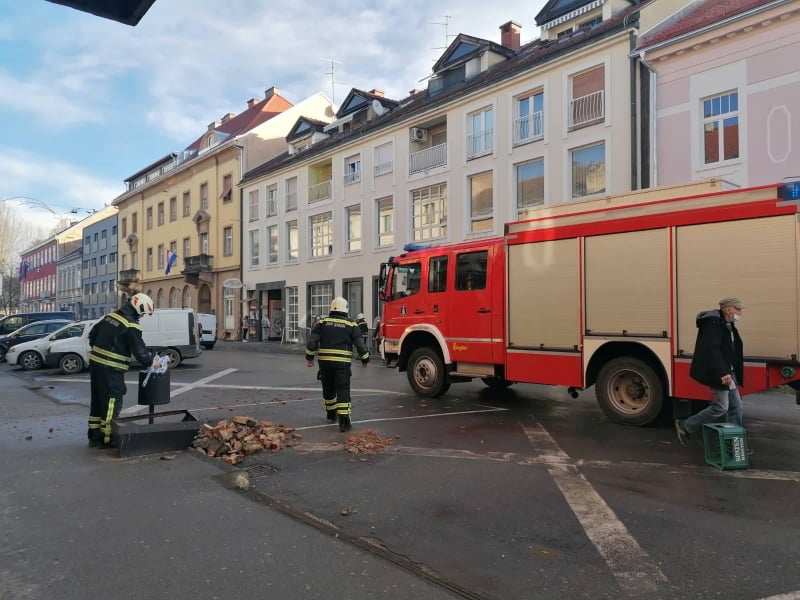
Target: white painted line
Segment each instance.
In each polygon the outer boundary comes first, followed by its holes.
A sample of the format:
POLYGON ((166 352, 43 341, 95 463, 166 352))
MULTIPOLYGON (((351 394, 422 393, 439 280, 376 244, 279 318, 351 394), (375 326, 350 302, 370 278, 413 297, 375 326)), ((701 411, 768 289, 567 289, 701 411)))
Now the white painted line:
MULTIPOLYGON (((205 384, 238 371, 236 368, 229 368, 193 382, 177 389, 171 390, 170 395, 170 399, 185 392, 205 385, 205 384)), ((120 414, 126 416, 137 414, 149 408, 147 405, 134 405, 127 409, 123 409, 120 414)), ((138 380, 136 383, 138 387, 138 380)))
POLYGON ((800 590, 796 591, 783 594, 780 594, 760 599, 763 600, 800 600, 800 590))
MULTIPOLYGON (((504 408, 490 408, 492 409, 455 412, 401 417, 393 417, 372 419, 358 420, 352 421, 353 425, 359 424, 383 422, 422 419, 426 418, 445 417, 472 414, 495 412, 501 412, 509 410, 504 408)), ((325 424, 323 425, 318 425, 296 428, 297 431, 308 430, 330 427, 336 424, 325 424)))
POLYGON ((541 451, 541 457, 547 461, 545 466, 592 543, 605 561, 621 588, 630 593, 654 592, 667 582, 666 576, 632 536, 613 511, 578 470, 569 457, 542 426, 534 420, 532 426, 522 428, 534 448, 541 451))
MULTIPOLYGON (((252 390, 277 391, 293 391, 316 392, 320 392, 320 387, 299 387, 277 386, 263 386, 227 384, 210 384, 203 386, 209 388, 229 389, 252 390)), ((350 393, 357 392, 376 394, 384 394, 405 396, 409 393, 366 388, 353 388, 350 393)))

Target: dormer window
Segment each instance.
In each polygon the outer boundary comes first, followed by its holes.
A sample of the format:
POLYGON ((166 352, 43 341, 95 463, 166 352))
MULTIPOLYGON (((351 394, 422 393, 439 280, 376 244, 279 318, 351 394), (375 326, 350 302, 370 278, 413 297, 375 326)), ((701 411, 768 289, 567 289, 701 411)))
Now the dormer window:
POLYGON ((206 148, 210 148, 214 145, 215 139, 215 138, 212 133, 212 135, 207 136, 206 143, 206 148))

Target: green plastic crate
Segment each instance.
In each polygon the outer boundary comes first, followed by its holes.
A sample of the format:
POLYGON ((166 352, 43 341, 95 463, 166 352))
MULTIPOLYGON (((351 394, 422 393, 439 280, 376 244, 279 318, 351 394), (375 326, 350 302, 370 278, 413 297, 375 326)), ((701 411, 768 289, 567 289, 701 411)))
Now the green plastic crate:
POLYGON ((705 462, 721 470, 742 469, 747 469, 749 465, 746 430, 736 425, 721 423, 704 424, 703 433, 703 439, 705 451, 705 462))

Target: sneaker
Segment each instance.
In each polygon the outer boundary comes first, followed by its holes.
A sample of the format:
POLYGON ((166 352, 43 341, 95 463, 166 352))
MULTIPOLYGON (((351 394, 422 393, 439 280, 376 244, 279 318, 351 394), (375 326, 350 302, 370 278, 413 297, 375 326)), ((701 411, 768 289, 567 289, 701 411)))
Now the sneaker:
POLYGON ((339 426, 340 432, 344 432, 352 429, 350 417, 347 415, 338 415, 339 426))
POLYGON ((328 422, 333 423, 337 421, 337 416, 336 411, 326 411, 326 417, 328 422))
POLYGON ((675 427, 678 439, 681 445, 686 445, 686 440, 690 439, 690 435, 685 428, 683 419, 674 419, 675 427))

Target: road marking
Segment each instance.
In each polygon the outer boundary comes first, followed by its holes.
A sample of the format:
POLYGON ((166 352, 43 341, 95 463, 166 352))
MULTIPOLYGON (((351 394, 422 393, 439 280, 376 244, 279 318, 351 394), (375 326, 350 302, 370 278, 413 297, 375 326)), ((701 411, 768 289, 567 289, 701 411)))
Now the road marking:
POLYGON ((544 459, 544 465, 551 476, 592 543, 605 561, 621 588, 631 593, 654 592, 667 581, 666 576, 632 536, 613 511, 578 469, 571 459, 540 424, 534 420, 533 425, 522 428, 533 448, 540 452, 539 458, 544 459))
MULTIPOLYGON (((407 416, 403 417, 393 417, 370 419, 352 421, 352 425, 371 423, 410 420, 427 418, 444 417, 472 414, 495 412, 501 412, 509 410, 505 408, 488 408, 490 409, 430 414, 426 415, 407 416)), ((330 427, 336 424, 323 424, 296 428, 297 431, 304 430, 309 430, 330 427)))
POLYGON ((762 600, 800 600, 800 590, 797 591, 789 592, 784 594, 780 594, 760 599, 762 600))
MULTIPOLYGON (((313 387, 299 387, 277 386, 263 386, 227 384, 212 384, 203 386, 209 388, 229 389, 252 390, 277 391, 293 391, 320 392, 319 386, 313 387)), ((350 391, 375 394, 379 393, 383 394, 398 395, 405 396, 409 393, 366 388, 355 388, 350 391)))
MULTIPOLYGON (((185 392, 196 388, 201 387, 210 382, 238 371, 236 368, 228 368, 216 373, 179 388, 170 391, 170 399, 185 392)), ((126 416, 136 414, 149 408, 147 405, 135 405, 133 406, 122 410, 120 414, 126 416)))

